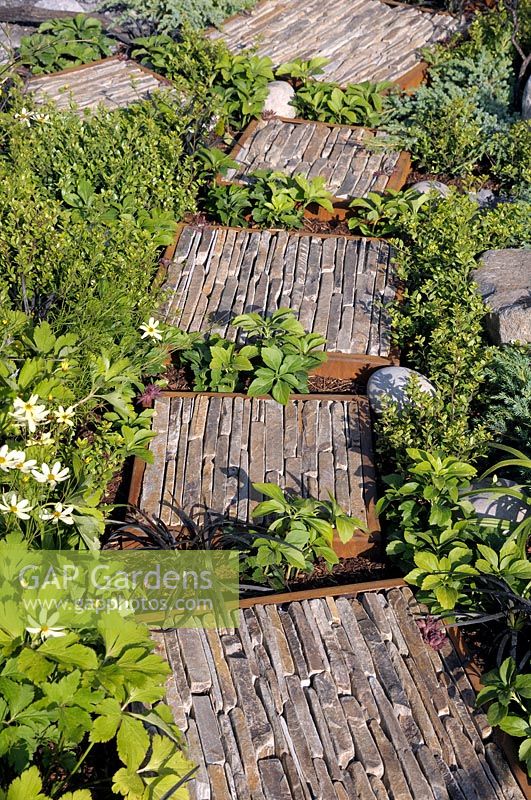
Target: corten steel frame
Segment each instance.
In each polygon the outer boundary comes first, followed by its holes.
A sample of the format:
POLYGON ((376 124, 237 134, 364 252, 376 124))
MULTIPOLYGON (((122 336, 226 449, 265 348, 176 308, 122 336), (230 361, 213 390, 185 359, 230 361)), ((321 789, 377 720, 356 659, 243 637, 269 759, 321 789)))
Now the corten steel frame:
POLYGON ((31 89, 28 85, 31 80, 36 79, 44 79, 47 77, 53 78, 63 75, 80 72, 96 66, 118 61, 127 61, 131 62, 140 70, 151 76, 163 85, 171 88, 173 85, 170 80, 141 64, 134 59, 128 58, 124 53, 120 53, 103 58, 84 64, 72 66, 61 70, 50 73, 35 75, 30 74, 26 76, 26 87, 31 93, 31 89))
MULTIPOLYGON (((400 352, 398 346, 391 344, 388 357, 381 356, 327 351, 327 360, 312 371, 311 375, 342 380, 357 380, 365 382, 374 370, 386 366, 396 366, 400 364, 400 352)), ((181 234, 185 228, 195 226, 186 222, 180 222, 177 227, 174 242, 166 248, 154 279, 154 286, 159 287, 163 285, 167 272, 168 263, 173 260, 181 234)), ((377 237, 366 237, 336 233, 315 233, 305 230, 288 231, 293 236, 306 236, 320 238, 339 238, 343 239, 380 241, 388 244, 385 239, 377 237)), ((252 232, 254 230, 285 230, 281 229, 245 228, 236 226, 226 226, 206 225, 207 228, 221 228, 229 230, 252 232)), ((397 281, 397 286, 394 300, 400 302, 403 295, 403 288, 397 281)), ((298 309, 293 309, 296 314, 298 309)))
MULTIPOLYGON (((342 543, 336 535, 334 538, 333 549, 340 558, 352 558, 361 555, 369 559, 381 557, 382 543, 381 530, 378 517, 375 510, 376 500, 376 470, 372 458, 373 450, 372 431, 370 414, 360 406, 359 410, 360 422, 360 451, 363 476, 362 482, 368 532, 354 538, 350 542, 342 543)), ((139 457, 134 458, 127 504, 135 507, 139 507, 146 462, 139 457)), ((163 391, 159 397, 164 398, 192 398, 197 397, 230 398, 240 397, 246 401, 261 399, 271 400, 269 396, 254 398, 242 393, 191 392, 163 391)), ((349 402, 359 400, 361 396, 350 394, 317 394, 292 394, 292 399, 303 401, 319 400, 349 402)))
MULTIPOLYGON (((344 198, 332 196, 331 201, 334 208, 332 213, 317 205, 313 208, 306 209, 305 217, 325 222, 336 220, 344 220, 347 215, 349 204, 354 198, 344 198)), ((403 187, 411 170, 411 155, 406 151, 402 151, 393 172, 389 175, 385 190, 398 190, 403 187)), ((295 118, 289 118, 278 116, 273 119, 289 124, 302 125, 318 125, 330 128, 340 128, 352 130, 364 129, 368 133, 375 133, 377 129, 356 125, 347 125, 295 118)), ((229 154, 230 159, 236 160, 239 153, 255 132, 263 120, 255 119, 249 124, 233 147, 229 154)), ((243 184, 243 180, 227 180, 217 173, 215 180, 219 185, 243 184)))

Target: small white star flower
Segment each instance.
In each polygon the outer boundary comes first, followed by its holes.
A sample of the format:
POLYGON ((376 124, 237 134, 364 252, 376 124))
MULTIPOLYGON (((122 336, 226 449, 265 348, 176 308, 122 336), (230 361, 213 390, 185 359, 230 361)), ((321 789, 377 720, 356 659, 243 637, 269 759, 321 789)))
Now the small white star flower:
POLYGON ((18 451, 10 451, 7 444, 4 444, 0 449, 0 471, 7 472, 11 469, 15 469, 15 456, 18 451))
POLYGON ((30 127, 32 117, 32 113, 27 109, 24 106, 19 113, 15 113, 14 116, 15 119, 19 120, 20 123, 29 127, 30 127))
POLYGON ((74 521, 72 516, 73 506, 64 506, 59 502, 53 506, 53 509, 42 509, 40 513, 40 518, 44 521, 50 521, 54 524, 61 522, 67 525, 73 525, 74 521))
POLYGON ((160 322, 153 317, 150 317, 147 323, 140 325, 140 330, 144 331, 141 337, 143 339, 147 337, 152 338, 158 340, 162 340, 162 335, 158 329, 160 322))
POLYGON ((47 617, 46 610, 42 609, 38 621, 28 615, 28 620, 31 624, 26 627, 26 631, 31 634, 40 636, 43 640, 50 637, 53 638, 57 638, 66 635, 65 627, 55 625, 59 617, 57 612, 47 617))
POLYGON ((10 414, 20 423, 25 423, 31 433, 35 433, 37 424, 43 423, 46 419, 49 413, 45 406, 37 403, 39 399, 38 395, 34 394, 26 401, 19 397, 15 398, 13 403, 14 411, 10 414))
POLYGON ((27 499, 21 498, 19 499, 15 492, 10 495, 3 494, 0 504, 0 512, 4 514, 14 514, 18 519, 25 520, 31 518, 29 513, 32 509, 32 507, 27 499))
POLYGON ((58 424, 70 427, 74 426, 73 418, 75 414, 74 408, 71 406, 65 409, 60 405, 59 408, 55 411, 53 413, 58 424))
POLYGON ((41 470, 33 469, 31 474, 37 482, 49 485, 50 489, 54 489, 58 483, 68 479, 70 472, 68 467, 62 468, 60 462, 55 462, 51 468, 45 463, 41 463, 41 470))
POLYGON ((32 469, 36 467, 37 463, 36 459, 30 459, 26 460, 26 455, 24 451, 11 451, 11 456, 13 460, 13 464, 12 468, 18 470, 24 474, 30 473, 32 469))

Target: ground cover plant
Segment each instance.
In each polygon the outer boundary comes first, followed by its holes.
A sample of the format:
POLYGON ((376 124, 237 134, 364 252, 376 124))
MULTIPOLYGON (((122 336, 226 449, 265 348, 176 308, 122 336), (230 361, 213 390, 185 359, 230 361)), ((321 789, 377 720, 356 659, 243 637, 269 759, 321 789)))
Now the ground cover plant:
POLYGON ((110 55, 116 42, 104 35, 100 21, 80 14, 70 19, 52 20, 41 24, 36 32, 30 36, 22 37, 19 52, 20 62, 35 74, 47 73, 90 62, 110 55))

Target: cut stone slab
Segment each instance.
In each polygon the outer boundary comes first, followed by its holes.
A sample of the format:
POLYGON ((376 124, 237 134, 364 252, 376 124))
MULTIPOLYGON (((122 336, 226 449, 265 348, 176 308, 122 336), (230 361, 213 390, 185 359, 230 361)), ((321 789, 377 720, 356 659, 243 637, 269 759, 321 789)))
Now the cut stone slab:
POLYGON ((243 341, 246 335, 229 325, 236 315, 250 312, 271 313, 281 307, 292 308, 307 331, 320 333, 327 338, 326 351, 350 355, 357 354, 391 360, 390 321, 387 305, 394 300, 396 292, 391 261, 392 251, 388 243, 381 240, 331 235, 320 236, 299 232, 185 225, 180 227, 174 254, 168 266, 164 288, 168 297, 161 311, 164 321, 188 331, 212 331, 232 340, 243 341))
POLYGON ((372 410, 377 414, 382 413, 388 401, 396 403, 399 409, 412 402, 408 399, 406 392, 410 379, 415 376, 422 392, 433 395, 435 394, 435 387, 421 374, 405 367, 385 367, 377 370, 370 376, 367 386, 367 393, 372 410))
POLYGON ((478 291, 489 308, 485 321, 488 332, 494 344, 503 344, 515 342, 531 343, 531 249, 487 250, 481 258, 479 268, 471 274, 478 286, 478 291))
POLYGON ((219 30, 211 30, 209 34, 212 39, 223 39, 231 50, 239 52, 256 44, 258 55, 271 57, 275 66, 299 58, 305 60, 317 56, 331 59, 324 69, 323 80, 337 82, 342 85, 364 81, 396 80, 417 65, 421 60, 419 49, 443 40, 459 28, 459 22, 450 15, 425 12, 403 5, 389 6, 377 0, 326 0, 265 0, 246 13, 228 19, 219 30))
POLYGON ((384 191, 388 189, 400 190, 406 179, 410 165, 410 155, 396 151, 371 151, 367 145, 372 139, 380 146, 386 141, 386 134, 380 131, 374 132, 364 127, 344 126, 300 120, 262 119, 251 123, 232 152, 231 157, 238 163, 238 167, 227 172, 226 180, 232 182, 248 182, 248 175, 260 169, 280 171, 290 175, 301 174, 310 178, 321 176, 326 179, 326 189, 339 201, 366 196, 369 191, 384 191))
POLYGON ((291 103, 295 95, 295 90, 288 81, 277 80, 268 83, 268 95, 264 103, 263 110, 265 112, 273 113, 280 117, 288 118, 292 118, 296 117, 296 110, 291 103))
POLYGON ((149 99, 156 90, 172 88, 167 80, 135 62, 119 56, 115 56, 75 68, 47 75, 31 77, 26 83, 25 92, 31 93, 38 105, 53 101, 59 110, 68 110, 73 107, 81 113, 86 109, 95 109, 101 105, 108 109, 114 109, 129 106, 133 103, 149 99))
MULTIPOLYGON (((371 551, 380 531, 371 511, 375 495, 372 467, 373 461, 367 400, 361 396, 330 400, 323 397, 293 396, 285 408, 271 398, 250 398, 246 396, 191 394, 159 397, 154 406, 157 436, 150 444, 154 461, 145 467, 138 503, 146 513, 159 517, 172 528, 181 528, 178 507, 200 524, 220 514, 250 522, 253 510, 263 497, 251 487, 254 482, 273 482, 296 493, 325 500, 332 493, 346 513, 361 519, 370 528, 370 536, 360 531, 346 544, 335 543, 336 552, 342 556, 352 556, 371 551), (330 470, 318 469, 323 460, 329 460, 330 470)), ((207 663, 202 648, 206 645, 196 636, 179 632, 181 648, 190 637, 191 671, 190 681, 198 680, 198 688, 206 689, 204 671, 207 663)), ((280 619, 271 609, 273 628, 282 634, 282 643, 288 640, 280 619)), ((282 661, 284 674, 292 674, 294 665, 288 670, 286 657, 282 661)), ((229 652, 238 640, 231 636, 229 652)))
MULTIPOLYGON (((352 651, 344 626, 346 609, 356 618, 364 613, 364 608, 382 608, 382 615, 389 615, 387 625, 380 618, 381 628, 361 626, 360 633, 366 649, 385 648, 391 644, 384 633, 396 625, 416 645, 404 656, 395 648, 392 655, 403 695, 412 691, 403 678, 409 676, 412 657, 419 666, 414 688, 415 700, 406 719, 395 706, 385 674, 369 678, 375 700, 382 709, 381 719, 367 719, 364 706, 358 703, 352 690, 348 695, 337 685, 335 669, 312 675, 309 688, 296 672, 288 677, 290 697, 276 712, 274 747, 267 756, 260 756, 260 738, 252 735, 252 720, 245 711, 250 702, 271 715, 271 700, 264 704, 264 698, 273 694, 272 677, 265 668, 256 682, 248 681, 246 695, 233 710, 214 713, 213 680, 207 694, 192 694, 193 704, 188 713, 190 723, 184 737, 201 768, 190 784, 192 797, 239 800, 309 800, 310 796, 322 800, 469 800, 481 798, 526 800, 497 744, 488 742, 484 752, 476 750, 469 732, 474 729, 474 697, 463 689, 459 674, 462 669, 458 655, 446 660, 436 688, 447 697, 447 712, 440 721, 431 682, 412 652, 426 650, 409 604, 408 589, 400 587, 338 598, 333 628, 344 633, 336 641, 346 643, 341 655, 347 660, 352 651), (428 719, 437 718, 439 726, 430 728, 430 739, 425 743, 407 735, 407 724, 422 729, 428 719), (398 602, 397 594, 407 615, 399 620, 392 614, 391 595, 398 602), (456 748, 457 762, 448 758, 450 744, 456 748), (456 780, 465 793, 458 793, 456 780), (225 783, 224 774, 233 778, 225 783), (452 686, 452 699, 447 693, 452 686)), ((233 670, 238 660, 243 674, 251 671, 243 640, 253 643, 251 647, 270 649, 270 637, 274 635, 276 647, 281 630, 268 625, 268 609, 296 618, 303 612, 304 601, 293 599, 278 605, 257 603, 251 611, 243 609, 234 636, 240 639, 239 656, 225 655, 233 670), (262 633, 257 637, 257 623, 262 633)), ((329 608, 326 597, 312 599, 313 615, 324 620, 329 608)), ((184 674, 188 649, 183 643, 181 669, 184 674)), ((321 637, 325 632, 314 625, 314 636, 321 637)), ((327 640, 319 638, 322 648, 327 648, 327 640)), ((216 664, 214 653, 207 663, 216 664)), ((171 636, 173 632, 164 632, 157 636, 171 636)))

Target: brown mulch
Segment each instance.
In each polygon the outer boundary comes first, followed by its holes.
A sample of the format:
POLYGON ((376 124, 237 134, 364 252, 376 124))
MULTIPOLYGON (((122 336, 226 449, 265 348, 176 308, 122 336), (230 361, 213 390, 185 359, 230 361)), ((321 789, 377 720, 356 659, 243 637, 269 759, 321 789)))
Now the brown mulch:
POLYGON ((304 230, 306 230, 316 234, 322 234, 331 233, 343 236, 353 235, 345 220, 339 220, 335 219, 330 221, 325 222, 314 219, 310 219, 304 218, 304 230))
POLYGON ((340 379, 318 376, 311 376, 309 380, 309 387, 310 393, 321 394, 336 394, 340 393, 351 394, 359 394, 363 391, 364 383, 360 381, 349 379, 340 379))
POLYGON ((296 590, 321 588, 330 586, 381 580, 400 576, 399 571, 382 556, 378 557, 374 555, 373 559, 361 556, 352 558, 342 559, 330 571, 323 560, 319 559, 316 563, 314 571, 309 575, 303 573, 289 583, 288 590, 296 590))
MULTIPOLYGON (((455 187, 463 191, 470 191, 469 187, 464 185, 464 179, 459 177, 452 176, 445 174, 427 173, 417 170, 412 170, 408 177, 407 186, 408 187, 422 181, 439 181, 449 186, 455 187)), ((495 192, 500 189, 500 183, 490 177, 489 179, 481 183, 481 188, 489 189, 495 192)))

